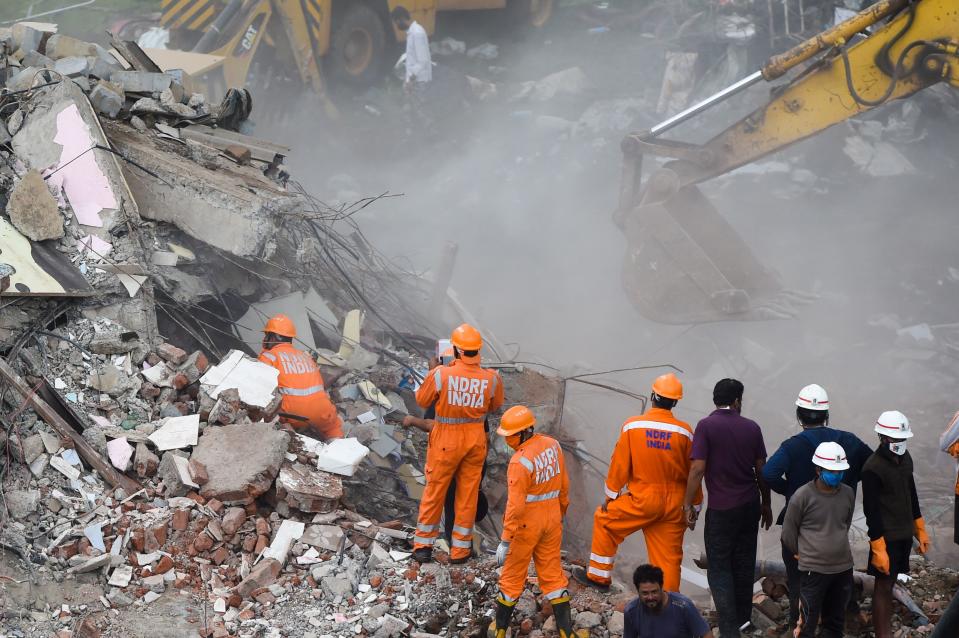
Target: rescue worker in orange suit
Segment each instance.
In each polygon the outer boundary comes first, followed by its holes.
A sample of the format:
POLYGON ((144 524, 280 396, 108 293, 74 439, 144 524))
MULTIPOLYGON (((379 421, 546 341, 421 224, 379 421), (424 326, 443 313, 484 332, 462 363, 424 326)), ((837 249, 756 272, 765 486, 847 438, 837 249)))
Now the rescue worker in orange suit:
POLYGON ((449 365, 437 365, 428 372, 416 394, 416 402, 424 409, 435 404, 435 427, 430 431, 425 469, 426 484, 420 505, 414 543, 414 559, 422 563, 432 561, 432 550, 439 533, 439 525, 448 487, 452 479, 456 479, 455 513, 450 552, 451 563, 458 564, 466 562, 472 555, 473 530, 483 466, 487 451, 487 438, 483 423, 488 413, 499 409, 503 403, 503 384, 498 372, 480 367, 481 334, 473 327, 464 323, 453 331, 450 339, 454 349, 454 361, 449 365))
MULTIPOLYGON (((684 532, 687 527, 683 506, 687 480, 691 465, 690 455, 694 431, 688 424, 675 418, 671 411, 683 395, 682 383, 673 373, 659 376, 652 385, 651 406, 643 415, 634 417, 625 422, 613 452, 605 485, 605 503, 595 511, 589 568, 574 567, 572 574, 576 580, 606 592, 611 584, 617 547, 630 535, 639 530, 643 531, 650 563, 659 566, 664 572, 664 591, 679 591, 684 532)), ((696 507, 702 507, 701 488, 694 501, 696 507)))
POLYGON ((281 421, 291 426, 294 431, 322 440, 343 438, 342 422, 325 389, 321 373, 314 359, 309 355, 292 346, 292 341, 296 334, 295 324, 285 315, 279 314, 269 319, 264 328, 263 349, 258 358, 262 362, 279 370, 278 385, 282 398, 281 409, 281 421))
POLYGON ((530 560, 534 562, 540 589, 551 603, 560 638, 573 636, 567 578, 561 564, 562 526, 569 503, 569 480, 562 451, 558 442, 551 437, 534 433, 535 416, 526 406, 514 406, 503 414, 497 433, 505 438, 507 445, 515 451, 508 465, 508 497, 504 516, 502 538, 497 551, 497 563, 502 567, 495 616, 495 638, 505 638, 512 613, 525 587, 530 560))

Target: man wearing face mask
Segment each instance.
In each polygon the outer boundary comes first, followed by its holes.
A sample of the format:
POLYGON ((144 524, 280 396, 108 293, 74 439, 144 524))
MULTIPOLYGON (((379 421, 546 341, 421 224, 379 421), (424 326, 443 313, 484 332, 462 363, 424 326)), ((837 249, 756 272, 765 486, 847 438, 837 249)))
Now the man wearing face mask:
POLYGON ((879 417, 873 430, 879 435, 880 445, 864 465, 862 474, 863 494, 863 508, 866 518, 870 547, 868 573, 875 576, 872 616, 876 638, 891 638, 892 589, 900 573, 908 573, 913 535, 917 539, 920 553, 925 554, 929 547, 929 540, 921 513, 913 473, 913 461, 906 448, 908 439, 913 436, 908 419, 900 411, 885 411, 879 417))
POLYGON ((846 607, 852 591, 854 564, 848 538, 855 505, 855 495, 852 488, 842 482, 844 473, 850 468, 845 451, 836 442, 824 442, 817 447, 812 458, 816 478, 798 489, 791 498, 783 521, 782 546, 797 557, 801 576, 799 596, 800 602, 799 638, 813 638, 820 620, 822 624, 821 638, 842 638, 846 607))
POLYGON ((503 413, 497 433, 505 438, 506 444, 515 451, 507 468, 508 492, 501 539, 497 552, 497 564, 502 567, 495 616, 495 638, 504 638, 514 609, 526 584, 530 560, 534 561, 539 587, 551 604, 560 638, 570 638, 573 634, 568 581, 561 564, 562 526, 569 503, 569 480, 562 451, 558 442, 551 437, 534 433, 535 417, 526 406, 515 406, 503 413))
MULTIPOLYGON (((846 452, 850 468, 844 472, 843 483, 852 488, 854 495, 859 483, 862 467, 872 453, 872 449, 852 433, 829 427, 830 403, 826 390, 818 384, 809 384, 801 389, 796 399, 796 418, 803 431, 783 442, 763 467, 762 476, 770 489, 785 496, 786 502, 777 519, 777 524, 782 525, 791 498, 798 489, 816 478, 814 467, 808 462, 819 444, 825 442, 837 442, 846 452)), ((782 554, 787 576, 787 586, 790 603, 789 625, 794 628, 798 620, 799 608, 800 571, 793 552, 783 547, 782 554)))

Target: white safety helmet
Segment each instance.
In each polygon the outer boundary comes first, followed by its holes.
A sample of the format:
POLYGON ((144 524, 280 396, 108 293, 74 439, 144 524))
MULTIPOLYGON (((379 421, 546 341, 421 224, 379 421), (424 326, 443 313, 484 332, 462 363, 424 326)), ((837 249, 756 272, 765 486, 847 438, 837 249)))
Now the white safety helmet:
POLYGON ((806 386, 800 391, 795 403, 799 407, 805 408, 810 410, 825 411, 829 409, 829 403, 828 396, 824 388, 817 384, 811 384, 806 386))
POLYGON ((874 431, 878 433, 894 439, 906 439, 914 437, 908 419, 902 412, 893 410, 884 412, 880 415, 875 424, 874 431))
POLYGON ((827 442, 821 443, 816 449, 812 461, 814 464, 827 470, 839 471, 849 469, 846 453, 841 445, 835 442, 827 442))

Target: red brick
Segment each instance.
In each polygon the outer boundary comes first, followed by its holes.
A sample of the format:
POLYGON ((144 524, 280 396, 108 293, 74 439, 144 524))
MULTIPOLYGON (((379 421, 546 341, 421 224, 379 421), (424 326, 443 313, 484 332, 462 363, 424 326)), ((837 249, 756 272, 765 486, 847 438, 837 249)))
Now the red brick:
POLYGON ((206 504, 206 499, 199 494, 195 492, 190 492, 185 496, 201 505, 206 504))
POLYGON ((173 568, 173 563, 172 559, 168 556, 163 555, 154 569, 154 574, 163 574, 169 571, 173 568))
POLYGON ((190 511, 185 509, 176 509, 173 514, 172 521, 172 526, 174 530, 181 531, 186 530, 188 526, 190 518, 190 511))
POLYGON ((153 527, 151 530, 160 548, 161 547, 166 544, 167 536, 167 528, 165 524, 161 524, 153 527))
POLYGON ((201 374, 205 373, 209 366, 209 360, 203 352, 198 352, 196 359, 195 364, 198 370, 201 374))
POLYGON ((223 563, 228 559, 229 555, 229 551, 223 545, 214 552, 214 553, 211 559, 215 564, 219 565, 223 563))
POLYGON ((137 528, 132 531, 131 538, 131 544, 135 551, 141 553, 145 553, 145 532, 143 528, 137 528))
POLYGON ((162 343, 157 349, 157 355, 164 360, 169 362, 175 365, 179 365, 186 361, 188 354, 183 350, 169 343, 162 343))
POLYGON ((255 554, 260 554, 265 548, 269 546, 270 542, 269 537, 262 535, 258 535, 256 545, 254 551, 255 554))
POLYGON ((188 466, 189 474, 195 483, 201 486, 209 482, 209 478, 206 466, 201 462, 194 460, 190 460, 188 466))
POLYGON ((271 530, 269 523, 266 518, 261 517, 256 518, 256 531, 258 535, 269 535, 271 530))
POLYGON ((205 552, 211 549, 214 543, 213 539, 209 535, 202 533, 194 540, 193 549, 199 553, 205 552))
POLYGON ((243 540, 242 548, 244 552, 250 553, 254 552, 256 545, 257 541, 257 537, 254 535, 246 535, 243 540))
POLYGON ((263 604, 271 604, 276 601, 276 597, 268 590, 266 590, 253 597, 258 603, 263 604))
POLYGON ((207 504, 210 510, 217 514, 221 514, 224 508, 224 506, 221 501, 214 498, 209 500, 207 504))

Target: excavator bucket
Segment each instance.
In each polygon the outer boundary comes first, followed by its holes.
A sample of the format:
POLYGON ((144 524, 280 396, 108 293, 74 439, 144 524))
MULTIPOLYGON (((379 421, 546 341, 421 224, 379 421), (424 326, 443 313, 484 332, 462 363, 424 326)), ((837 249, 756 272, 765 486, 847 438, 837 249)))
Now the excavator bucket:
POLYGON ((621 219, 628 243, 623 275, 625 290, 643 316, 662 323, 678 324, 733 320, 760 320, 789 318, 796 315, 798 306, 811 300, 810 296, 784 290, 777 275, 760 263, 748 246, 695 185, 677 188, 678 178, 668 169, 662 169, 651 177, 638 206, 629 211, 621 219))

